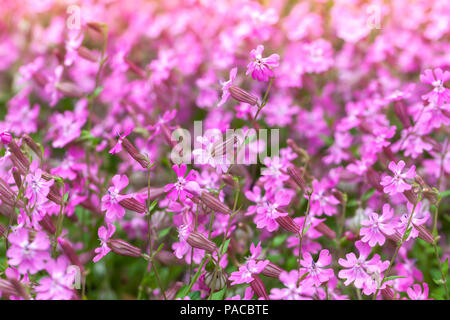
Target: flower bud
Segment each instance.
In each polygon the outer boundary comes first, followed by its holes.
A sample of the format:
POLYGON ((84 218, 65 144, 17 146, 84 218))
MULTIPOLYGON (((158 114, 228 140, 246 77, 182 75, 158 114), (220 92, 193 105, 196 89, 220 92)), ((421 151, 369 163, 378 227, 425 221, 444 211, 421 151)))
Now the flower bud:
POLYGON ((137 258, 141 256, 141 249, 138 248, 121 239, 109 239, 107 243, 108 247, 115 253, 120 255, 133 257, 137 258))
POLYGON ((200 196, 199 198, 206 206, 215 211, 218 212, 231 215, 233 213, 232 210, 218 199, 209 193, 205 191, 203 191, 200 196))
POLYGON ((80 88, 73 83, 69 82, 59 82, 55 84, 55 88, 66 96, 68 97, 75 98, 80 98, 84 96, 85 94, 80 89, 80 88))
POLYGON ((382 193, 383 192, 383 188, 380 183, 381 182, 381 178, 379 173, 375 170, 373 168, 369 168, 366 173, 366 177, 369 184, 378 191, 382 193))
POLYGON ((72 246, 70 242, 64 239, 60 238, 57 239, 57 240, 62 249, 64 253, 69 259, 72 264, 77 266, 79 267, 81 271, 85 269, 84 268, 80 261, 80 260, 72 246))
POLYGON ((5 145, 9 144, 12 140, 12 136, 9 132, 5 130, 6 131, 0 132, 0 141, 5 145))
POLYGON ((13 178, 17 186, 20 188, 21 184, 22 186, 22 181, 21 176, 17 168, 15 167, 13 167, 11 171, 12 171, 13 178))
POLYGON ((390 235, 385 234, 383 233, 386 237, 396 243, 400 242, 402 238, 402 235, 396 230, 394 234, 390 235))
POLYGON ((221 176, 223 182, 234 189, 240 188, 239 187, 239 183, 235 180, 231 174, 223 174, 222 177, 221 176))
POLYGON ((313 227, 316 228, 314 229, 321 233, 328 238, 331 239, 331 240, 336 238, 336 232, 331 229, 325 224, 322 222, 320 222, 317 226, 313 227))
POLYGON ((0 224, 0 237, 4 237, 7 233, 7 227, 2 224, 0 224))
POLYGON ((417 194, 411 189, 412 190, 407 190, 403 192, 403 194, 407 199, 410 203, 415 204, 417 201, 417 194))
POLYGON ((390 161, 397 162, 397 160, 394 154, 389 146, 385 147, 383 147, 383 153, 390 161))
POLYGON ((23 170, 24 171, 20 173, 24 175, 26 171, 30 164, 29 160, 26 157, 22 152, 19 147, 14 140, 15 139, 12 139, 8 146, 11 155, 10 159, 12 160, 14 164, 19 170, 23 170))
POLYGON ((249 104, 253 106, 258 104, 258 98, 255 96, 240 88, 233 85, 229 88, 229 92, 232 98, 233 97, 235 100, 249 104))
POLYGON ((131 71, 141 78, 146 78, 146 72, 135 64, 135 63, 130 60, 129 58, 125 57, 125 61, 131 71))
POLYGON ((423 225, 419 225, 413 224, 413 225, 419 232, 419 237, 428 243, 432 244, 435 240, 435 238, 429 230, 423 225))
POLYGON ((138 152, 137 150, 131 143, 127 138, 124 138, 122 142, 122 145, 123 147, 128 153, 134 159, 145 169, 147 169, 149 164, 149 163, 146 157, 138 152))
POLYGON ((128 198, 120 201, 119 204, 126 209, 139 213, 145 213, 145 205, 133 198, 128 198))
POLYGON ((86 24, 88 28, 96 32, 103 34, 103 28, 102 24, 101 24, 97 22, 89 22, 86 24))
POLYGON ((254 280, 250 283, 251 287, 258 297, 261 297, 265 299, 266 300, 270 300, 269 296, 268 295, 264 284, 260 277, 256 275, 252 275, 252 276, 254 280))
POLYGON ((282 269, 277 265, 271 262, 269 262, 269 264, 265 267, 261 273, 265 276, 275 278, 279 279, 278 278, 282 271, 283 273, 283 269, 282 269))
POLYGON ((396 101, 394 104, 394 111, 396 115, 401 122, 405 128, 407 128, 411 127, 411 121, 408 115, 405 103, 402 101, 396 101))
POLYGON ((275 219, 280 226, 284 229, 295 234, 298 234, 300 231, 300 227, 290 216, 286 215, 287 216, 282 216, 278 217, 275 219))
POLYGON ((394 292, 391 287, 385 287, 385 288, 380 290, 380 292, 382 296, 385 300, 396 300, 394 292))
POLYGON ((79 46, 81 47, 78 47, 77 52, 79 56, 89 61, 94 62, 98 62, 99 58, 97 54, 93 51, 83 46, 79 46))
POLYGON ((214 271, 207 271, 204 277, 204 282, 206 286, 212 290, 214 287, 214 291, 218 291, 224 288, 226 284, 228 279, 228 275, 221 269, 216 271, 215 278, 214 275, 214 271))
POLYGON ((25 134, 22 137, 22 138, 29 147, 39 158, 42 158, 42 153, 41 149, 38 145, 29 135, 25 134))
POLYGON ((55 234, 56 232, 56 228, 52 220, 49 215, 45 214, 43 218, 39 221, 39 223, 47 232, 51 234, 55 234))
POLYGON ((167 300, 174 300, 176 296, 177 293, 183 285, 183 282, 177 281, 176 283, 165 292, 165 297, 166 295, 167 300))
POLYGON ((206 251, 210 253, 212 253, 217 250, 217 248, 216 244, 208 239, 207 237, 200 233, 196 231, 192 231, 187 238, 186 242, 194 248, 201 249, 206 251))
POLYGON ((5 295, 10 296, 21 297, 25 299, 25 300, 29 300, 30 298, 28 294, 19 281, 15 279, 0 279, 0 292, 5 295))
POLYGON ((287 168, 287 172, 288 174, 297 185, 301 188, 303 192, 306 192, 308 189, 300 171, 296 166, 292 165, 291 165, 287 168))

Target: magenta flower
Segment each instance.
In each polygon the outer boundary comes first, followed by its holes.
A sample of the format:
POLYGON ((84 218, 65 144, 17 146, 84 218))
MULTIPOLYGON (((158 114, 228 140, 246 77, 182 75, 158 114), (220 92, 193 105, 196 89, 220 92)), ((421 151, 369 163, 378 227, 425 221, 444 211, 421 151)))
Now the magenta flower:
POLYGON ((257 228, 261 229, 266 228, 270 232, 274 231, 278 228, 278 224, 276 218, 288 215, 288 213, 278 209, 281 209, 289 204, 292 198, 292 194, 286 190, 287 191, 281 191, 276 194, 273 199, 269 200, 262 206, 258 207, 256 211, 257 213, 254 219, 257 228))
POLYGON ((364 294, 369 294, 373 291, 375 291, 382 279, 381 272, 387 269, 389 261, 381 262, 378 254, 375 254, 371 260, 367 259, 371 252, 371 247, 361 241, 357 241, 355 245, 360 254, 357 259, 356 255, 352 252, 346 255, 346 259, 339 259, 338 263, 346 269, 341 270, 338 275, 340 279, 345 279, 344 285, 347 286, 354 282, 355 287, 359 289, 364 289, 364 294))
POLYGON ((433 70, 429 69, 425 70, 423 74, 420 75, 420 80, 425 83, 432 85, 434 88, 432 91, 422 96, 423 99, 427 100, 431 103, 434 103, 438 105, 441 105, 445 103, 450 102, 450 90, 444 87, 444 83, 450 79, 450 72, 448 71, 444 72, 441 68, 437 68, 433 70))
POLYGON ((69 268, 69 262, 65 256, 61 256, 56 260, 49 260, 45 267, 50 276, 49 277, 45 277, 39 280, 39 285, 35 287, 36 295, 36 300, 71 300, 75 296, 75 292, 72 288, 76 275, 74 271, 77 270, 69 268))
POLYGON ((132 126, 127 126, 125 129, 123 134, 118 134, 119 136, 119 138, 116 144, 109 152, 111 154, 115 154, 121 151, 122 151, 122 144, 124 139, 133 131, 134 127, 132 126))
POLYGON ((430 300, 432 299, 428 299, 429 288, 427 283, 424 282, 423 285, 423 292, 421 287, 419 284, 415 284, 411 287, 413 288, 408 288, 407 291, 408 297, 412 300, 430 300))
POLYGON ((97 262, 102 258, 108 254, 111 250, 107 244, 107 242, 115 232, 116 228, 114 224, 107 223, 107 227, 101 226, 98 230, 98 234, 100 242, 100 247, 96 248, 94 252, 98 254, 93 258, 93 262, 97 262))
POLYGON ((407 179, 413 179, 416 175, 415 169, 415 165, 410 167, 407 172, 402 172, 405 167, 405 163, 402 159, 396 165, 392 160, 389 164, 389 169, 394 173, 394 177, 389 176, 387 175, 383 177, 380 183, 384 188, 384 192, 391 195, 404 192, 405 190, 409 190, 413 187, 404 180, 407 179))
POLYGON ((125 215, 125 210, 119 203, 121 200, 132 197, 129 195, 121 195, 120 192, 123 189, 128 185, 129 181, 126 175, 115 175, 112 179, 113 186, 108 189, 108 194, 104 195, 101 200, 102 202, 101 206, 101 210, 106 212, 105 218, 107 222, 112 222, 116 220, 120 219, 125 215))
POLYGON ((0 141, 5 145, 9 144, 11 142, 12 138, 11 134, 6 130, 2 130, 4 131, 0 131, 0 141))
POLYGON ((380 217, 377 213, 373 212, 369 214, 368 220, 364 220, 360 223, 365 227, 361 228, 360 233, 363 242, 368 242, 371 247, 376 246, 377 242, 381 247, 385 242, 385 237, 388 235, 393 235, 396 231, 392 224, 391 220, 394 214, 394 209, 389 206, 389 204, 383 204, 383 213, 380 217))
POLYGON ((237 74, 237 68, 235 67, 236 68, 232 68, 229 74, 229 80, 221 83, 222 87, 222 96, 220 102, 218 103, 218 107, 222 106, 228 100, 230 96, 229 88, 232 86, 237 74))
POLYGON ((42 170, 37 166, 39 166, 38 162, 34 161, 30 166, 30 173, 26 177, 27 187, 25 193, 26 197, 29 199, 31 204, 36 205, 34 204, 45 202, 50 190, 50 187, 54 184, 54 180, 52 179, 48 181, 42 178, 42 170))
MULTIPOLYGON (((429 220, 430 216, 428 202, 422 201, 424 202, 418 202, 416 206, 415 210, 411 219, 411 223, 408 227, 412 227, 410 234, 406 240, 414 239, 419 236, 419 231, 418 227, 423 225, 429 220)), ((399 232, 403 235, 406 231, 406 228, 408 225, 414 205, 409 202, 407 204, 407 213, 403 214, 400 219, 400 222, 397 227, 399 232)))
POLYGON ((191 197, 190 193, 186 192, 185 189, 186 185, 190 182, 194 182, 197 178, 198 173, 194 170, 192 170, 185 176, 187 168, 186 164, 182 163, 184 164, 178 165, 173 165, 172 168, 177 175, 177 182, 172 184, 167 184, 164 188, 164 192, 169 192, 167 196, 170 200, 176 201, 177 199, 181 201, 185 201, 186 197, 191 197))
POLYGON ((315 291, 314 287, 310 286, 304 281, 297 282, 300 276, 299 272, 296 270, 289 271, 291 272, 284 271, 280 274, 279 279, 286 287, 281 289, 277 288, 273 288, 270 293, 270 299, 275 300, 313 300, 312 296, 314 295, 315 291))
POLYGON ((268 260, 262 261, 258 261, 251 259, 244 265, 240 267, 238 271, 232 272, 229 278, 231 285, 246 283, 250 283, 254 280, 253 276, 262 272, 269 262, 268 260))
POLYGON ((253 60, 248 64, 247 69, 246 75, 251 74, 254 79, 260 81, 267 81, 271 78, 274 77, 274 73, 273 68, 279 67, 279 62, 280 58, 278 54, 273 54, 266 58, 262 58, 262 53, 264 49, 264 45, 258 45, 257 48, 252 50, 250 54, 253 60))
MULTIPOLYGON (((334 197, 334 196, 330 194, 326 194, 327 189, 326 187, 326 183, 323 181, 314 180, 312 184, 313 188, 313 192, 311 196, 311 212, 316 216, 321 216, 323 213, 329 216, 333 215, 337 212, 336 205, 339 204, 339 200, 334 197)), ((304 196, 307 197, 307 195, 304 196)))
POLYGON ((17 268, 20 274, 24 274, 28 273, 34 274, 44 268, 46 262, 50 257, 49 250, 50 246, 50 242, 46 233, 44 232, 37 232, 32 241, 28 231, 24 228, 20 228, 15 233, 11 233, 8 238, 12 246, 7 250, 8 264, 18 267, 17 268))
POLYGON ((309 272, 304 281, 311 281, 312 285, 318 286, 334 277, 334 273, 333 269, 329 268, 324 268, 330 264, 332 258, 328 250, 320 251, 318 260, 315 262, 309 252, 305 252, 302 259, 301 264, 304 268, 300 271, 309 272))

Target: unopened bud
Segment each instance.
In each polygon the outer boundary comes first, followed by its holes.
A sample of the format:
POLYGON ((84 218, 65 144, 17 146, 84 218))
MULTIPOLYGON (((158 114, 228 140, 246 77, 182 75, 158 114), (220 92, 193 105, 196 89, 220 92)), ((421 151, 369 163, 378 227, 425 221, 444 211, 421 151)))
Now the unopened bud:
POLYGON ((256 275, 252 275, 252 276, 254 280, 250 283, 251 287, 258 297, 260 297, 266 300, 270 300, 268 295, 264 284, 260 277, 256 275))
POLYGON ((104 31, 103 25, 97 22, 89 22, 86 24, 88 28, 96 32, 103 34, 103 29, 104 31))
POLYGON ((384 234, 386 237, 396 243, 399 243, 401 241, 402 237, 402 235, 397 231, 395 231, 395 233, 391 235, 384 234))
POLYGON ((12 135, 7 131, 4 131, 0 132, 0 141, 5 145, 9 144, 12 140, 12 135))
POLYGON ((220 212, 221 213, 230 215, 233 213, 232 210, 218 199, 209 193, 205 191, 203 191, 200 196, 199 199, 208 207, 216 212, 220 212))
POLYGON ((417 194, 411 189, 412 190, 407 190, 403 192, 403 194, 407 199, 410 203, 415 204, 417 201, 417 194))
POLYGON ((303 192, 306 192, 308 189, 300 171, 296 166, 292 165, 291 165, 287 168, 287 172, 288 174, 297 185, 301 188, 303 192))
POLYGON ((126 209, 139 213, 144 213, 145 211, 145 205, 133 198, 128 198, 120 201, 119 204, 126 209))
POLYGON ((137 75, 142 78, 146 78, 146 73, 144 70, 139 67, 133 62, 128 58, 126 56, 125 61, 127 65, 128 65, 129 69, 137 75))
POLYGON ((47 232, 51 234, 55 234, 56 232, 56 228, 53 222, 53 221, 49 215, 45 214, 43 218, 39 221, 39 223, 47 232))
POLYGON ((290 216, 286 215, 287 216, 282 216, 278 217, 275 219, 280 226, 284 229, 295 234, 298 234, 300 231, 300 227, 290 216))
POLYGON ((145 169, 147 169, 149 164, 149 163, 146 157, 138 152, 137 150, 127 138, 125 138, 124 140, 123 138, 122 145, 123 147, 128 153, 134 159, 145 169))
POLYGON ((388 287, 385 288, 380 290, 382 297, 386 300, 396 300, 394 292, 392 288, 388 287))
POLYGON ((228 279, 228 275, 221 269, 215 272, 213 271, 207 271, 204 277, 204 282, 207 287, 216 291, 220 290, 224 288, 226 284, 228 279))
POLYGON ((13 178, 17 186, 20 188, 21 184, 22 186, 22 181, 21 176, 17 168, 13 166, 12 171, 13 178))
POLYGON ((92 62, 96 62, 99 60, 99 56, 93 51, 83 46, 80 46, 77 50, 78 55, 83 58, 87 60, 92 62))
POLYGON ((216 244, 208 239, 207 237, 200 233, 196 231, 192 231, 187 238, 186 242, 194 248, 201 249, 206 251, 210 253, 212 253, 217 250, 217 248, 216 244))
POLYGON ((80 89, 80 88, 73 83, 69 82, 59 82, 55 84, 55 88, 66 96, 69 97, 76 98, 80 98, 84 96, 85 94, 80 89))
POLYGON ((378 191, 382 193, 383 192, 383 188, 380 183, 381 182, 381 178, 379 173, 374 169, 373 168, 369 168, 366 173, 366 177, 369 184, 378 191))
POLYGON ((115 253, 120 255, 133 257, 137 258, 141 256, 141 249, 138 248, 121 239, 109 239, 107 243, 108 247, 115 253))
POLYGON ((301 148, 291 139, 287 139, 287 144, 302 160, 306 161, 309 159, 309 155, 308 154, 305 150, 301 148))
POLYGON ((321 222, 316 226, 314 227, 315 229, 316 230, 321 233, 328 238, 331 239, 331 240, 336 238, 336 232, 329 228, 325 223, 321 222))
POLYGON ((235 100, 249 104, 253 106, 258 104, 258 99, 257 97, 238 87, 232 85, 229 89, 229 92, 232 98, 233 97, 235 100))
POLYGON ((39 158, 42 158, 42 153, 41 149, 38 145, 29 135, 25 134, 22 137, 25 142, 30 148, 39 158))
POLYGON ((265 276, 279 279, 279 275, 285 270, 282 269, 277 265, 271 262, 269 262, 269 264, 265 267, 261 273, 265 276))
POLYGON ((389 146, 385 147, 383 147, 383 152, 384 154, 390 161, 397 162, 397 160, 394 154, 389 146))
POLYGON ((78 256, 69 241, 66 240, 61 238, 58 238, 58 242, 62 249, 64 253, 69 259, 72 264, 78 266, 82 271, 84 268, 78 256))
POLYGON ((405 128, 407 128, 411 127, 411 121, 408 115, 405 103, 402 101, 396 101, 394 104, 394 111, 396 115, 401 122, 405 128))
POLYGON ((223 182, 234 189, 240 188, 239 187, 239 183, 235 180, 231 174, 223 174, 222 177, 223 182))
POLYGON ((419 225, 413 224, 413 225, 419 232, 419 237, 423 240, 430 244, 434 243, 435 239, 435 238, 429 230, 423 225, 419 225))

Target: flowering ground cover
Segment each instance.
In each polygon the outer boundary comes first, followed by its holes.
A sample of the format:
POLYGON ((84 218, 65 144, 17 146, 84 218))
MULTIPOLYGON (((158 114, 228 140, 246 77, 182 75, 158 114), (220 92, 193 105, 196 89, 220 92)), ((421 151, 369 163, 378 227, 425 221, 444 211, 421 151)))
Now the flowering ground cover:
POLYGON ((148 1, 76 0, 2 0, 0 8, 0 287, 1 299, 47 299, 274 300, 383 300, 450 299, 448 290, 450 246, 450 2, 446 0, 409 1, 311 0, 307 1, 185 0, 148 1))

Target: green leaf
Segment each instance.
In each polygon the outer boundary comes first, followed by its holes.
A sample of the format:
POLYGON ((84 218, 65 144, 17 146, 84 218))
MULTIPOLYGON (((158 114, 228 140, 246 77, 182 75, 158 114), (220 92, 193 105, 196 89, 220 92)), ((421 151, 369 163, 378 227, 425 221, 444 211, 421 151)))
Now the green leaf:
POLYGON ((285 233, 283 234, 278 235, 273 239, 273 243, 272 241, 274 247, 278 247, 283 244, 286 239, 288 236, 289 235, 285 233))
POLYGON ((449 260, 448 257, 442 265, 442 267, 441 271, 442 269, 443 278, 445 278, 446 280, 447 276, 449 267, 449 260))
POLYGON ((63 202, 67 202, 69 196, 69 192, 66 192, 63 198, 63 202))
POLYGON ((226 253, 230 242, 231 238, 229 240, 228 238, 225 242, 224 247, 223 245, 222 255, 226 253))
POLYGON ((361 201, 366 201, 374 194, 375 190, 375 188, 372 188, 370 189, 365 193, 364 194, 361 199, 363 200, 361 201))
POLYGON ((168 234, 171 228, 172 227, 168 227, 163 229, 159 232, 158 238, 159 237, 160 238, 162 238, 168 234))
POLYGON ((102 92, 103 88, 104 87, 100 86, 98 87, 94 90, 94 91, 91 96, 91 99, 94 99, 102 92))
POLYGON ((149 212, 152 212, 156 205, 157 205, 158 201, 156 198, 151 204, 149 207, 149 212))
POLYGON ((450 189, 445 191, 444 191, 440 193, 440 195, 441 199, 445 197, 450 196, 450 189))
POLYGON ((400 278, 407 278, 404 276, 388 276, 390 277, 386 277, 384 281, 384 282, 400 278))
POLYGON ((164 243, 161 243, 157 250, 154 252, 153 256, 154 256, 164 247, 164 243))
POLYGON ((403 237, 403 239, 406 239, 404 240, 408 239, 409 236, 413 228, 414 227, 410 227, 405 233, 403 237))
POLYGON ((212 300, 223 300, 224 295, 227 287, 225 286, 224 288, 219 291, 215 292, 212 296, 212 300))
POLYGON ((200 291, 194 291, 192 292, 191 292, 187 295, 193 300, 200 300, 200 291))

